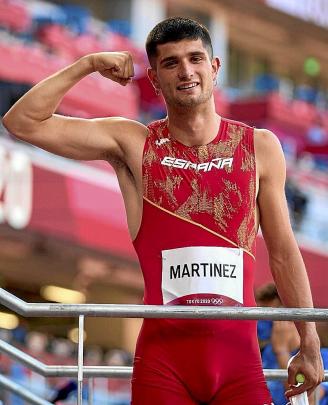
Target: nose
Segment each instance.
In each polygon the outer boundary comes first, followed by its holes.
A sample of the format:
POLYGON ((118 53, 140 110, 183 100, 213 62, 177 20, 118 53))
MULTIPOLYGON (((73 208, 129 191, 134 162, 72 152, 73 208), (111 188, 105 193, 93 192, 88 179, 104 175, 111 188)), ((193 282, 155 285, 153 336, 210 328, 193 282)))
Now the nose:
POLYGON ((192 66, 188 61, 181 61, 180 64, 178 74, 179 79, 182 80, 187 80, 191 79, 193 75, 193 71, 192 66))

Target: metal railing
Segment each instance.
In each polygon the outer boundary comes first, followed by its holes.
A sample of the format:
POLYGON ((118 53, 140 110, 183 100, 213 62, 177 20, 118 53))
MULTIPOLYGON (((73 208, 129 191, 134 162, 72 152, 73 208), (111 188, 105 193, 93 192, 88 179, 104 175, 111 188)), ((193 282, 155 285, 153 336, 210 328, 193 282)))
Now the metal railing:
MULTIPOLYGON (((78 362, 77 366, 46 365, 0 339, 0 350, 42 376, 47 377, 58 377, 62 376, 77 377, 78 385, 78 405, 82 405, 82 385, 84 377, 91 379, 102 377, 129 378, 132 374, 132 367, 88 366, 83 366, 83 346, 84 316, 99 317, 142 318, 149 318, 212 319, 260 320, 319 321, 328 321, 328 309, 298 308, 278 308, 244 307, 174 306, 150 305, 87 304, 27 303, 3 289, 0 288, 0 303, 12 311, 25 317, 79 317, 78 362)), ((20 395, 33 404, 50 405, 48 401, 38 398, 22 387, 1 376, 0 385, 20 395)), ((282 380, 287 379, 287 370, 264 369, 265 379, 282 380)), ((92 405, 92 387, 89 383, 89 405, 92 405)), ((325 370, 325 381, 328 381, 328 370, 325 370)))
POLYGON ((29 403, 37 405, 52 405, 51 403, 39 397, 20 385, 0 374, 0 387, 6 389, 19 396, 23 399, 27 400, 29 403))

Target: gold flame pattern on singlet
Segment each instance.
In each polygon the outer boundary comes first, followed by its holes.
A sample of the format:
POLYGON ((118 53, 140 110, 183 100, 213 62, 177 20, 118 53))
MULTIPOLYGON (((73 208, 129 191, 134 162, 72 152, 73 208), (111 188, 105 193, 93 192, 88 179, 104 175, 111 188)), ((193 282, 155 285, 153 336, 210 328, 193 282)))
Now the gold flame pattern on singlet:
POLYGON ((175 189, 179 187, 180 184, 183 179, 181 176, 169 176, 163 181, 155 181, 155 186, 157 187, 163 192, 167 194, 167 198, 172 202, 172 204, 176 205, 178 204, 176 196, 174 194, 175 189))
POLYGON ((188 219, 192 219, 192 214, 207 213, 211 213, 212 211, 213 204, 212 200, 208 197, 207 192, 202 193, 199 186, 197 179, 193 179, 191 183, 192 193, 183 204, 180 205, 175 211, 176 214, 180 216, 188 219))
POLYGON ((249 152, 243 144, 242 147, 242 148, 244 155, 242 162, 241 170, 244 171, 250 171, 255 169, 255 157, 249 152))
POLYGON ((187 147, 170 137, 167 127, 167 120, 162 120, 156 126, 156 130, 150 138, 144 153, 143 164, 143 173, 144 195, 147 199, 182 218, 200 223, 223 235, 228 237, 239 246, 250 252, 254 253, 254 244, 256 235, 255 228, 255 160, 254 153, 250 146, 241 141, 245 138, 246 126, 227 122, 225 138, 217 142, 212 142, 207 145, 187 147), (215 192, 210 192, 203 176, 207 177, 206 172, 193 169, 183 170, 167 165, 163 167, 159 161, 159 153, 163 156, 177 157, 189 161, 194 161, 198 163, 205 163, 219 157, 223 159, 234 157, 238 147, 239 157, 239 172, 233 175, 233 180, 229 179, 229 174, 236 170, 233 165, 230 169, 227 164, 223 169, 228 175, 222 177, 218 171, 218 184, 214 186, 215 192), (241 173, 249 173, 248 184, 240 188, 239 181, 234 181, 241 173), (212 219, 213 226, 205 225, 207 222, 199 222, 200 214, 205 214, 212 219), (233 223, 234 237, 228 236, 233 223), (156 166, 159 174, 154 177, 153 171, 156 166), (190 190, 186 193, 179 194, 180 190, 190 190), (161 139, 166 142, 156 144, 161 139))
POLYGON ((243 137, 245 132, 245 128, 229 123, 227 127, 227 134, 229 138, 228 140, 215 144, 210 144, 211 153, 212 157, 214 155, 223 157, 227 158, 234 155, 236 149, 241 141, 243 137))
POLYGON ((256 231, 254 218, 255 208, 256 208, 255 203, 255 198, 254 198, 256 190, 256 182, 254 178, 251 178, 249 185, 249 197, 248 201, 250 201, 249 206, 249 212, 248 216, 245 216, 237 231, 238 244, 246 247, 250 250, 252 246, 251 243, 253 243, 256 237, 256 231))
POLYGON ((218 196, 214 198, 214 210, 213 212, 215 221, 218 227, 223 231, 227 231, 228 224, 228 220, 233 218, 233 214, 239 209, 242 203, 242 198, 241 193, 236 183, 232 183, 228 180, 224 180, 225 187, 223 191, 218 196), (235 194, 238 198, 238 204, 234 206, 231 202, 231 194, 235 194))

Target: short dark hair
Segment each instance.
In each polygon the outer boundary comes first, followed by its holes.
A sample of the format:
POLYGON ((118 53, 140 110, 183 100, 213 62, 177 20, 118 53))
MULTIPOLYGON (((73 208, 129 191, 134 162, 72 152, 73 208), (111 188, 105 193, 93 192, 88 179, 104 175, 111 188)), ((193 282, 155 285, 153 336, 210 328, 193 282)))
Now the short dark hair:
POLYGON ((154 59, 157 55, 157 45, 164 44, 170 42, 175 42, 186 39, 193 40, 201 39, 203 43, 204 47, 206 47, 211 60, 213 57, 213 49, 209 31, 205 26, 194 20, 182 17, 170 17, 157 24, 149 33, 146 42, 146 51, 151 66, 154 59))

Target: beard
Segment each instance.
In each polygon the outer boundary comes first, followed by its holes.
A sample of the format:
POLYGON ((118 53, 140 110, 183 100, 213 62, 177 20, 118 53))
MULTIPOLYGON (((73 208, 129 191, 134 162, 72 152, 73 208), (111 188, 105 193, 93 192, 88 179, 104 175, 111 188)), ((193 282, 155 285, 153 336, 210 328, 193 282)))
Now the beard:
POLYGON ((196 96, 194 95, 191 96, 185 95, 181 97, 177 96, 173 96, 172 94, 163 94, 164 100, 165 98, 166 103, 172 107, 185 108, 191 108, 196 107, 207 102, 212 97, 213 93, 213 88, 209 89, 196 96))

